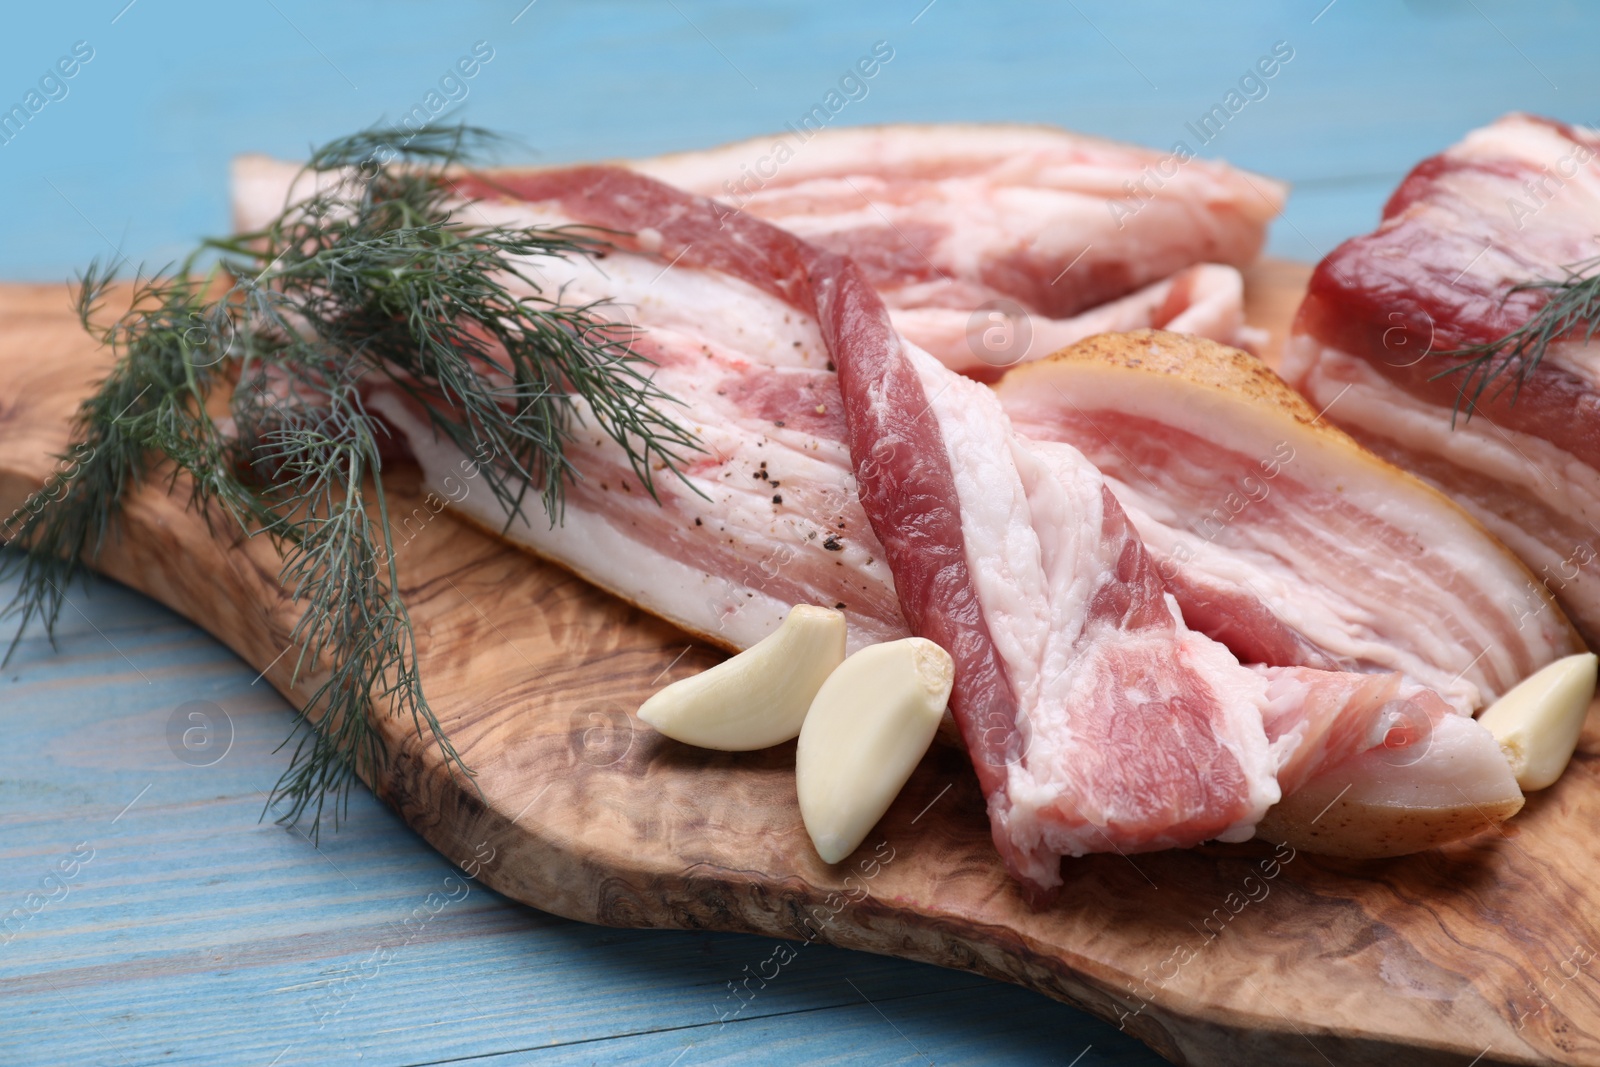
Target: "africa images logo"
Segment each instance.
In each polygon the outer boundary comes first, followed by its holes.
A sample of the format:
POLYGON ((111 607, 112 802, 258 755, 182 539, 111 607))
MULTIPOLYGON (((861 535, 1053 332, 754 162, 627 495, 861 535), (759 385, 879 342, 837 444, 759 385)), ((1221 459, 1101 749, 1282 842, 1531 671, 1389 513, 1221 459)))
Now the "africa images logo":
POLYGON ((8 145, 21 133, 23 128, 50 103, 66 99, 70 91, 69 83, 95 55, 95 50, 85 39, 72 44, 70 55, 62 56, 37 79, 37 87, 28 89, 20 102, 0 111, 0 145, 8 145))

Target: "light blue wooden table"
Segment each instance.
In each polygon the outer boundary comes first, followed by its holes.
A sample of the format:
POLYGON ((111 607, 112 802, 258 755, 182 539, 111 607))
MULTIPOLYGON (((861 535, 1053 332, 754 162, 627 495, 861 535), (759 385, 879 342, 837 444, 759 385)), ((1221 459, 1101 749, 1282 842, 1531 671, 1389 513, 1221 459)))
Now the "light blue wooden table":
MULTIPOLYGON (((765 133, 806 112, 874 42, 889 41, 895 57, 838 121, 1031 120, 1167 147, 1175 141, 1296 182, 1296 191, 1271 240, 1273 253, 1309 260, 1367 227, 1406 166, 1501 112, 1519 107, 1579 122, 1600 120, 1600 13, 1591 7, 1466 0, 1208 5, 897 0, 893 3, 509 0, 497 3, 99 0, 94 3, 7 5, 0 22, 0 114, 21 103, 60 57, 93 52, 70 77, 44 84, 39 109, 0 137, 0 278, 61 279, 96 254, 159 263, 180 254, 197 235, 226 230, 226 161, 238 151, 300 155, 308 144, 411 109, 477 41, 494 56, 465 87, 464 117, 520 136, 545 161, 650 153, 765 133), (1279 41, 1295 52, 1277 76, 1203 148, 1187 128, 1279 41)), ((819 947, 730 1026, 716 1025, 725 985, 772 946, 754 937, 592 929, 513 904, 476 885, 419 930, 401 925, 452 870, 383 806, 359 793, 346 826, 320 848, 258 816, 286 755, 273 751, 290 727, 290 709, 245 666, 195 627, 116 585, 73 592, 56 651, 34 636, 0 677, 0 916, 26 914, 0 930, 0 1064, 408 1064, 750 1063, 1135 1065, 1160 1062, 1112 1028, 1031 993, 958 973, 819 947), (189 701, 219 705, 232 744, 206 767, 168 740, 189 701)))

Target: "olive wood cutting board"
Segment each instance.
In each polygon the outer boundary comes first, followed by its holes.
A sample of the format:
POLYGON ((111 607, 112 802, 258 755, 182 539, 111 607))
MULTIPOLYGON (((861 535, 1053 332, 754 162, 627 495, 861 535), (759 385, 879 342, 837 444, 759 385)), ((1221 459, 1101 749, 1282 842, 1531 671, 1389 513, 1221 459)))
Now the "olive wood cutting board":
MULTIPOLYGON (((733 755, 692 749, 658 735, 631 714, 656 687, 717 662, 721 654, 572 576, 481 533, 425 499, 416 472, 390 474, 391 514, 410 517, 396 535, 402 592, 415 622, 424 689, 478 784, 464 784, 400 719, 383 720, 389 766, 370 785, 436 849, 498 892, 569 918, 608 925, 749 931, 782 939, 707 1011, 732 1020, 809 940, 936 963, 1023 984, 1117 1023, 1178 1064, 1600 1064, 1600 720, 1592 718, 1569 772, 1501 831, 1421 855, 1381 861, 1331 860, 1260 842, 1131 856, 1107 854, 1066 862, 1061 899, 1032 910, 996 859, 978 786, 962 750, 941 737, 862 849, 836 868, 815 857, 796 809, 792 746, 733 755)), ((278 560, 267 542, 214 536, 183 501, 150 484, 130 499, 121 536, 96 567, 207 628, 299 705, 314 680, 291 686, 288 638, 297 610, 277 585, 278 560)), ((0 286, 0 516, 9 514, 49 479, 74 409, 108 358, 78 329, 62 286, 0 286)), ((1250 320, 1273 331, 1275 351, 1308 276, 1303 265, 1266 262, 1249 273, 1250 320)))

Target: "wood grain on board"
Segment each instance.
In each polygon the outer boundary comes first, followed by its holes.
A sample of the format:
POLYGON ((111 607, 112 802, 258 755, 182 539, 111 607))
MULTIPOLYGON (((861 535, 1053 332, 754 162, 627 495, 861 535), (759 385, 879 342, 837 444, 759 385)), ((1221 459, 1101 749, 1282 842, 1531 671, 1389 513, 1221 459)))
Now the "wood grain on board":
MULTIPOLYGON (((960 749, 937 743, 884 820, 847 863, 828 868, 812 853, 795 806, 791 747, 728 755, 691 749, 659 736, 630 715, 651 690, 721 658, 668 626, 423 504, 414 473, 391 484, 393 510, 409 516, 397 555, 430 701, 477 779, 476 787, 453 778, 403 721, 384 720, 390 763, 373 788, 440 852, 507 896, 568 917, 617 926, 712 928, 818 941, 957 967, 1024 984, 1113 1020, 1175 1062, 1199 1064, 1466 1064, 1600 1064, 1599 964, 1600 865, 1589 828, 1600 823, 1600 724, 1590 723, 1569 773, 1500 832, 1419 856, 1368 862, 1328 860, 1258 842, 1134 856, 1098 855, 1065 864, 1066 890, 1053 908, 1030 910, 995 858, 977 785, 960 749)), ((182 502, 148 486, 130 501, 122 534, 97 566, 206 627, 298 703, 316 679, 291 686, 286 648, 296 612, 276 585, 277 560, 264 540, 216 540, 182 502)), ((104 367, 104 358, 75 326, 61 287, 0 287, 0 514, 7 514, 48 479, 77 401, 104 367)), ((1280 336, 1305 278, 1305 267, 1268 263, 1250 273, 1250 319, 1280 336)), ((791 962, 778 949, 748 972, 752 992, 791 962)))

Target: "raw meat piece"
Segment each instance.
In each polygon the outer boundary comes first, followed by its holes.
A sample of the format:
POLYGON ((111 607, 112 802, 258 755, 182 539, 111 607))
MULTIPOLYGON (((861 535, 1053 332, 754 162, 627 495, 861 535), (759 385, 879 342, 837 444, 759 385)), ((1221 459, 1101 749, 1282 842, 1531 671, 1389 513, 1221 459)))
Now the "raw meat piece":
POLYGON ((631 167, 681 188, 720 200, 775 223, 818 246, 853 257, 892 309, 919 307, 972 309, 994 298, 1009 298, 1044 316, 1067 318, 1203 262, 1245 266, 1257 257, 1268 223, 1282 208, 1285 186, 1219 162, 1196 159, 1181 163, 1166 153, 1039 126, 941 124, 838 128, 815 133, 768 177, 752 171, 753 163, 772 152, 772 137, 630 163, 631 167))
POLYGON ((1103 473, 1154 557, 1188 624, 1229 646, 1243 661, 1350 671, 1395 671, 1434 690, 1464 714, 1480 709, 1539 667, 1581 649, 1577 637, 1547 595, 1528 594, 1531 575, 1498 541, 1442 494, 1374 456, 1334 428, 1255 357, 1197 338, 1148 330, 1094 338, 1006 376, 996 389, 1015 427, 1032 438, 1065 441, 1082 450, 1103 473))
MULTIPOLYGON (((1509 765, 1493 736, 1476 720, 1452 713, 1428 690, 1405 691, 1379 705, 1363 704, 1363 698, 1382 699, 1382 694, 1344 689, 1354 680, 1385 676, 1323 675, 1319 693, 1306 693, 1303 678, 1274 681, 1288 716, 1276 721, 1269 710, 1268 729, 1279 739, 1305 748, 1307 740, 1275 732, 1294 727, 1310 712, 1317 722, 1345 726, 1353 715, 1369 722, 1368 738, 1381 733, 1385 740, 1339 760, 1338 755, 1355 745, 1333 745, 1320 752, 1322 763, 1284 769, 1294 784, 1281 803, 1269 811, 1258 826, 1258 836, 1268 840, 1286 840, 1312 853, 1363 858, 1403 855, 1473 835, 1516 814, 1525 802, 1509 765)), ((1341 728, 1330 740, 1355 740, 1341 728)))
MULTIPOLYGON (((1059 856, 1112 849, 1128 852, 1247 837, 1278 792, 1260 714, 1265 685, 1221 646, 1183 626, 1138 538, 1094 467, 1068 445, 1035 444, 1014 436, 994 394, 911 348, 875 343, 839 366, 861 498, 887 553, 910 628, 950 649, 958 665, 952 707, 985 790, 997 845, 1014 873, 1037 889, 1059 885, 1059 856)), ((892 336, 886 319, 874 328, 892 336)))
MULTIPOLYGON (((943 125, 837 129, 817 133, 764 179, 756 164, 775 155, 770 138, 621 164, 775 223, 812 243, 853 257, 884 296, 900 334, 961 372, 992 381, 1002 369, 1099 332, 1152 326, 1197 333, 1249 349, 1263 338, 1243 323, 1241 267, 1253 261, 1286 194, 1282 184, 1209 160, 1179 161, 1169 155, 1044 127, 943 125)), ((502 188, 515 192, 527 169, 488 171, 502 188)))
POLYGON ((1520 602, 1530 604, 1548 588, 1591 642, 1600 638, 1600 530, 1600 416, 1596 346, 1570 340, 1554 345, 1519 390, 1493 387, 1451 425, 1464 375, 1446 373, 1462 361, 1443 353, 1466 344, 1493 341, 1528 320, 1546 298, 1539 292, 1508 293, 1510 285, 1539 278, 1562 278, 1565 269, 1600 254, 1600 133, 1522 114, 1510 114, 1417 166, 1388 201, 1378 230, 1342 244, 1317 267, 1284 355, 1284 376, 1328 415, 1380 454, 1446 490, 1521 556, 1537 574, 1520 602))
POLYGON ((1250 349, 1263 339, 1243 322, 1241 267, 1253 261, 1264 239, 1266 224, 1283 208, 1284 185, 1216 162, 1187 159, 1045 127, 942 125, 833 129, 812 135, 790 158, 768 138, 631 163, 645 173, 767 219, 823 247, 853 256, 884 295, 899 333, 962 373, 993 381, 1005 367, 1040 357, 1093 333, 1150 326, 1191 332, 1250 349))
POLYGON ((597 431, 573 439, 566 453, 582 477, 568 486, 562 523, 552 526, 535 504, 506 528, 506 516, 490 492, 467 475, 477 465, 447 441, 439 440, 397 390, 379 390, 368 402, 404 435, 432 485, 454 509, 628 600, 726 649, 742 650, 774 630, 794 603, 833 607, 847 614, 850 650, 908 635, 884 555, 853 491, 835 375, 820 371, 767 368, 692 336, 652 328, 634 344, 635 351, 659 362, 655 382, 684 404, 680 416, 696 430, 705 451, 682 464, 683 478, 657 477, 658 504, 639 483, 619 445, 597 431))
POLYGON ((1454 716, 1452 710, 1434 691, 1407 681, 1397 673, 1369 674, 1319 671, 1313 669, 1264 667, 1259 670, 1269 680, 1263 717, 1267 735, 1279 757, 1277 779, 1286 796, 1294 793, 1311 780, 1355 756, 1380 748, 1390 755, 1396 768, 1407 766, 1426 755, 1422 750, 1443 719, 1454 716))
MULTIPOLYGON (((1223 646, 1185 628, 1138 538, 1094 467, 1070 446, 1013 436, 993 393, 898 340, 882 303, 853 264, 755 220, 615 168, 577 168, 528 176, 520 191, 531 200, 484 202, 470 208, 500 222, 584 222, 630 233, 600 265, 538 261, 553 282, 626 294, 641 332, 640 350, 660 362, 660 382, 684 401, 682 416, 712 447, 707 459, 686 473, 711 489, 709 502, 661 482, 676 497, 660 508, 633 485, 608 479, 627 474, 603 436, 573 451, 585 478, 569 503, 564 527, 514 523, 508 536, 661 614, 737 648, 768 632, 789 602, 829 602, 817 592, 889 592, 881 561, 887 556, 900 606, 916 630, 938 639, 959 661, 955 709, 990 802, 997 842, 1011 867, 1037 889, 1059 883, 1058 856, 1093 850, 1153 848, 1247 835, 1279 793, 1275 775, 1289 747, 1321 743, 1313 730, 1271 749, 1263 722, 1271 677, 1242 667, 1223 646), (742 476, 784 509, 789 476, 801 487, 789 533, 737 483, 742 476), (861 500, 853 496, 841 442, 849 443, 861 500), (796 548, 792 560, 762 556, 774 543, 796 548), (721 604, 751 601, 728 626, 721 604), (786 450, 780 467, 758 458, 779 444, 786 450), (837 379, 813 364, 830 356, 842 370, 837 379), (861 549, 846 567, 841 540, 861 549), (863 510, 881 537, 861 529, 863 510)), ((504 517, 486 492, 452 492, 470 476, 471 461, 437 442, 393 394, 372 400, 406 433, 433 484, 459 508, 497 529, 504 517)), ((892 599, 842 603, 869 640, 899 633, 892 599)), ((241 188, 240 219, 246 224, 284 202, 257 166, 241 188)))
MULTIPOLYGON (((614 167, 543 173, 550 200, 539 205, 491 199, 468 208, 482 220, 517 225, 615 221, 610 201, 586 180, 611 178, 626 192, 639 190, 658 198, 635 206, 648 217, 627 216, 642 248, 611 251, 601 260, 542 258, 527 266, 553 291, 564 286, 570 300, 617 299, 616 313, 638 327, 634 349, 658 363, 654 381, 682 404, 676 413, 695 430, 706 451, 687 457, 682 478, 656 477, 659 506, 640 485, 619 445, 598 431, 570 442, 568 455, 583 477, 569 485, 563 522, 553 526, 534 503, 507 526, 506 515, 476 472, 479 461, 435 437, 399 389, 376 386, 369 403, 401 430, 441 498, 482 526, 562 564, 594 583, 726 649, 746 648, 774 630, 795 602, 836 607, 848 616, 851 649, 908 635, 884 555, 854 493, 836 376, 828 370, 828 350, 814 318, 781 297, 808 284, 795 262, 780 257, 795 240, 752 219, 747 222, 788 242, 770 259, 750 246, 702 244, 708 255, 749 254, 755 261, 723 271, 698 265, 695 249, 668 243, 665 257, 646 223, 672 211, 690 212, 678 225, 720 236, 715 206, 614 167), (587 188, 597 203, 584 213, 587 188)), ((235 222, 244 229, 260 226, 310 186, 289 190, 299 167, 250 157, 236 164, 235 222)))
POLYGON ((981 313, 937 307, 890 310, 895 330, 951 368, 981 381, 997 381, 1012 366, 1045 358, 1052 352, 1097 334, 1155 327, 1216 339, 1239 347, 1254 348, 1261 339, 1260 332, 1244 325, 1243 280, 1236 268, 1215 264, 1199 264, 1124 296, 1064 319, 992 309, 981 313))
MULTIPOLYGON (((992 392, 953 373, 916 349, 873 345, 857 368, 840 363, 854 455, 869 441, 878 452, 857 467, 864 505, 888 554, 910 627, 960 654, 956 712, 985 792, 997 847, 1014 873, 1034 892, 1060 885, 1059 857, 1113 849, 1123 853, 1245 837, 1281 794, 1335 778, 1353 761, 1366 759, 1362 790, 1404 790, 1406 782, 1454 783, 1475 801, 1421 821, 1428 829, 1405 838, 1412 850, 1474 833, 1515 813, 1523 800, 1491 734, 1426 689, 1394 673, 1357 674, 1296 667, 1243 668, 1225 647, 1186 627, 1155 566, 1100 473, 1072 446, 1012 434, 992 392), (1453 746, 1432 749, 1441 732, 1453 746)), ((1379 845, 1419 818, 1414 805, 1367 804, 1364 791, 1356 827, 1379 845)), ((1279 831, 1303 842, 1316 817, 1280 818, 1279 831)), ((1359 851, 1361 832, 1332 846, 1359 851)))

